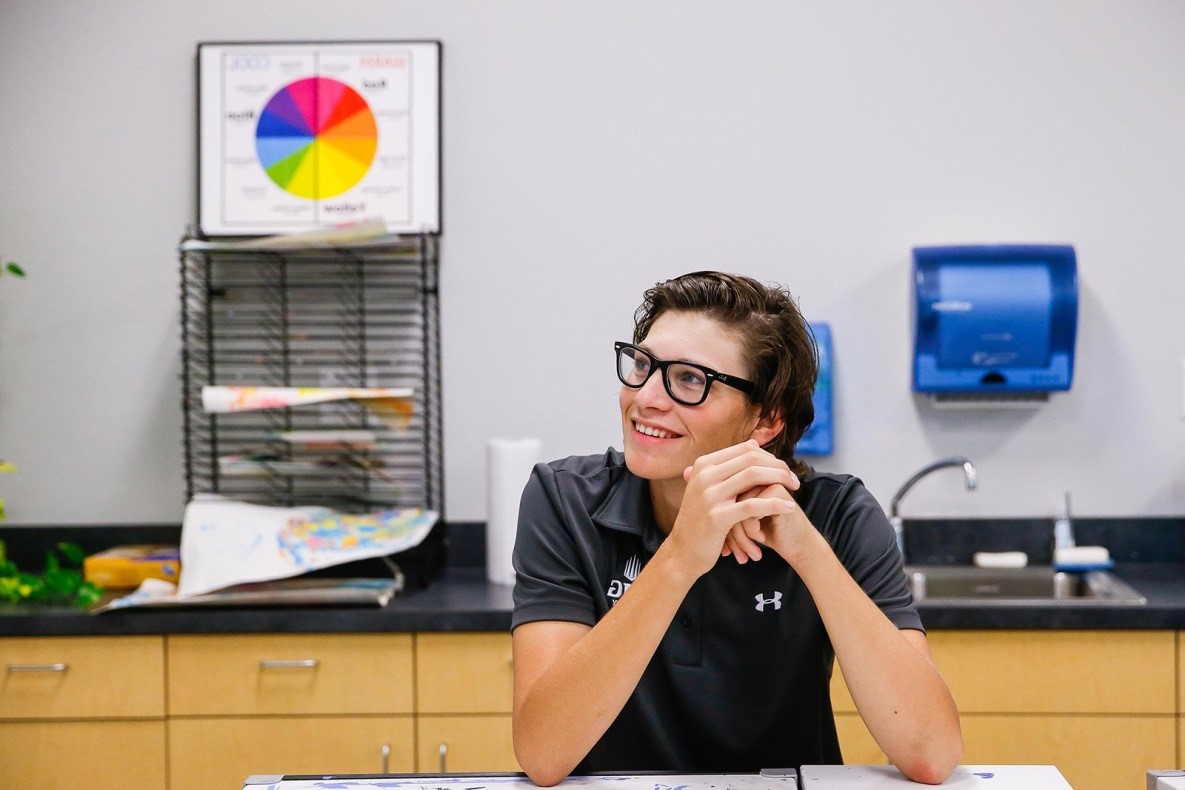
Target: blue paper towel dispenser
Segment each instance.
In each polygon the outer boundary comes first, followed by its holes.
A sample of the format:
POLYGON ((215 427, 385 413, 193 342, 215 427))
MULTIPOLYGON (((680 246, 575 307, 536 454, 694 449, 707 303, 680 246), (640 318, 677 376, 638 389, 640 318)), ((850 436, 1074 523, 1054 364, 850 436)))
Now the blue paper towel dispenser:
POLYGON ((1077 291, 1076 258, 1073 247, 1066 245, 921 246, 914 249, 915 308, 913 386, 915 392, 989 399, 1042 396, 1071 388, 1077 324, 1077 291))

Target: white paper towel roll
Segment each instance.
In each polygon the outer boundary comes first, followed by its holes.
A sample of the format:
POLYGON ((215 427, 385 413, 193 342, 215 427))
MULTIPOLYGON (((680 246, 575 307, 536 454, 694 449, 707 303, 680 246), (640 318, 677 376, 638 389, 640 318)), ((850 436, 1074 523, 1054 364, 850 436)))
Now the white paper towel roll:
POLYGON ((520 500, 533 466, 541 460, 541 441, 537 439, 493 439, 488 442, 487 461, 487 527, 486 544, 487 578, 492 584, 514 585, 514 574, 511 557, 516 535, 520 500))

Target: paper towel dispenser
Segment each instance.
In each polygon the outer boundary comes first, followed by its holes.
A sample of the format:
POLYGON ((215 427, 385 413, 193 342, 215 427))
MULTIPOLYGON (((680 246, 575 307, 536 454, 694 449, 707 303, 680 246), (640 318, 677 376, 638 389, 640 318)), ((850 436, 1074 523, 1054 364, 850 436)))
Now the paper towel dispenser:
POLYGON ((913 387, 916 392, 933 394, 938 399, 1018 400, 1047 399, 1049 392, 1069 389, 1072 381, 1078 310, 1076 260, 1073 246, 1063 245, 920 246, 913 250, 915 290, 915 305, 913 387))

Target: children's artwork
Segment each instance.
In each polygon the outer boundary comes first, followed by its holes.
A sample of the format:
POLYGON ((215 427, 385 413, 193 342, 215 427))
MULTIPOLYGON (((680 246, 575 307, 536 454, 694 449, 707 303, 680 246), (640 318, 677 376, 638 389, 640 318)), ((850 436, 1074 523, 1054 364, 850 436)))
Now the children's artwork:
POLYGON ((415 508, 394 509, 363 515, 344 514, 324 507, 283 508, 252 504, 210 495, 199 495, 188 504, 184 515, 180 549, 181 575, 176 594, 184 598, 243 583, 293 577, 303 573, 356 560, 392 554, 419 545, 437 521, 437 512, 415 508))
POLYGON ((305 406, 341 400, 357 400, 389 426, 400 429, 406 428, 414 412, 413 391, 409 388, 286 387, 250 386, 203 386, 202 391, 202 407, 208 413, 225 413, 305 406))
POLYGON ((796 446, 796 453, 803 455, 825 456, 833 453, 833 444, 832 349, 832 337, 829 323, 813 323, 809 324, 815 338, 819 360, 819 371, 817 383, 812 398, 815 414, 814 420, 796 446))
POLYGON ((206 235, 256 235, 292 232, 376 216, 394 233, 436 233, 440 231, 440 43, 433 41, 377 41, 373 42, 205 43, 198 45, 199 115, 199 225, 206 235))

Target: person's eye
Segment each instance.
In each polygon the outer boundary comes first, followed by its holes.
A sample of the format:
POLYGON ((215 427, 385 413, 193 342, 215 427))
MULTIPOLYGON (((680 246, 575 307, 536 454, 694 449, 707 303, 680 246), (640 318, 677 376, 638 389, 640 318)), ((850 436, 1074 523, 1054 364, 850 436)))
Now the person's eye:
POLYGON ((706 377, 703 372, 693 368, 681 367, 677 371, 676 379, 680 386, 690 389, 702 389, 706 383, 706 377))

